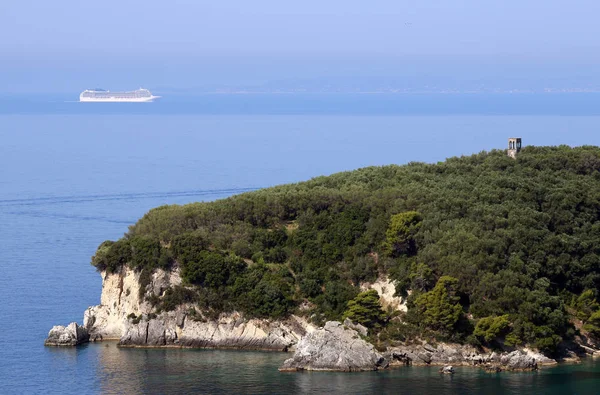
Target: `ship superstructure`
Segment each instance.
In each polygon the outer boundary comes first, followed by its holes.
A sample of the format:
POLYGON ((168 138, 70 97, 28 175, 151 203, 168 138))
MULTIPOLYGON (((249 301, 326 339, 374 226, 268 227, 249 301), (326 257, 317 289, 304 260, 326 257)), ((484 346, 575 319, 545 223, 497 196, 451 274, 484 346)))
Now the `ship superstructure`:
POLYGON ((134 91, 120 92, 113 92, 101 89, 85 90, 80 95, 80 102, 145 102, 152 101, 160 96, 153 96, 149 90, 140 88, 140 89, 134 91))

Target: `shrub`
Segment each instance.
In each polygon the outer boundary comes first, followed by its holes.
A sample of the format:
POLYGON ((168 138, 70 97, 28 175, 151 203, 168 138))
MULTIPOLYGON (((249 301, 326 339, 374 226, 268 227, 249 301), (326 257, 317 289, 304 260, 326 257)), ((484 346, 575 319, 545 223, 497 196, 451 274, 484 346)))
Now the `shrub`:
POLYGON ((153 269, 159 267, 159 263, 161 256, 161 246, 158 241, 143 237, 134 237, 129 240, 129 246, 131 249, 131 255, 130 266, 136 270, 141 270, 145 268, 153 269))
POLYGON ((100 271, 107 271, 110 273, 114 273, 118 271, 132 259, 132 253, 130 244, 127 239, 121 239, 115 242, 106 241, 101 244, 92 259, 92 264, 100 271))
POLYGON ((497 317, 486 317, 479 320, 476 325, 473 334, 488 343, 506 334, 509 329, 510 324, 508 315, 505 315, 497 317))
POLYGON ((182 286, 172 286, 166 290, 164 295, 161 300, 159 310, 167 311, 171 311, 176 309, 179 305, 190 303, 194 303, 198 301, 198 295, 195 291, 182 286))
POLYGON ((202 286, 216 288, 227 285, 232 285, 235 281, 236 277, 243 273, 247 266, 242 259, 233 255, 225 255, 221 253, 209 251, 200 251, 195 257, 195 261, 187 261, 183 264, 182 277, 187 283, 202 286))

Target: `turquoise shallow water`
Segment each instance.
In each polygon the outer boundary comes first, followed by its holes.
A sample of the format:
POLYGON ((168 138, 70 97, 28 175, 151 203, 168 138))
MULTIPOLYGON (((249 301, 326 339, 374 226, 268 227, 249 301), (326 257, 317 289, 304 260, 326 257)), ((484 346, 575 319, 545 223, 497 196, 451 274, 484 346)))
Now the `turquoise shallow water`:
POLYGON ((436 161, 451 156, 504 147, 508 135, 522 136, 525 144, 600 144, 600 117, 588 116, 485 116, 477 115, 361 116, 298 114, 294 115, 230 115, 182 114, 148 110, 144 113, 81 112, 74 109, 52 113, 52 109, 25 114, 14 111, 0 116, 0 353, 0 393, 297 393, 316 392, 347 393, 596 393, 600 383, 600 365, 591 361, 576 366, 562 366, 535 373, 489 375, 475 369, 459 369, 453 377, 440 376, 436 369, 407 368, 384 372, 357 374, 314 373, 282 374, 275 369, 288 355, 277 353, 195 350, 144 350, 118 349, 114 343, 94 344, 76 349, 45 348, 42 343, 51 326, 81 320, 86 307, 99 303, 101 280, 88 261, 101 241, 120 237, 130 225, 152 207, 203 200, 213 200, 255 188, 308 179, 313 176, 366 166, 415 161, 436 161))

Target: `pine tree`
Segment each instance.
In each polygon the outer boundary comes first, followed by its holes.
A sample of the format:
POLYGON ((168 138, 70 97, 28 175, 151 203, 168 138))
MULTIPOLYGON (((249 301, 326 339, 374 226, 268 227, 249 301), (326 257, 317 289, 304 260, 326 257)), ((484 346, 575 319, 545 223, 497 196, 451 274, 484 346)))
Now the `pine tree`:
POLYGON ((379 328, 385 322, 386 316, 379 302, 379 296, 376 290, 369 290, 359 294, 352 300, 347 303, 348 308, 344 314, 344 318, 348 318, 352 321, 363 325, 369 328, 379 328))
POLYGON ((448 276, 442 276, 438 281, 434 289, 419 296, 415 301, 415 305, 419 311, 421 319, 421 324, 426 327, 444 333, 449 333, 462 315, 462 308, 459 303, 459 297, 456 296, 456 287, 458 283, 458 279, 448 276))

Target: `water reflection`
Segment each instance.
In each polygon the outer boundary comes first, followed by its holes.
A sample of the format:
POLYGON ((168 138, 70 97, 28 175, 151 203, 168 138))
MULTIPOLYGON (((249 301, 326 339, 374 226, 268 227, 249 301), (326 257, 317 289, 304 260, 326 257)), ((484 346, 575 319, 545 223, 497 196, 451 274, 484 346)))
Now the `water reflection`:
POLYGON ((99 347, 100 363, 97 368, 102 392, 110 394, 163 393, 214 393, 218 392, 271 393, 281 391, 279 373, 275 368, 286 358, 286 354, 236 351, 161 349, 118 349, 114 343, 107 347, 99 347))
MULTIPOLYGON (((88 345, 87 350, 97 356, 96 373, 99 392, 109 394, 174 393, 241 393, 264 394, 295 393, 335 393, 354 394, 379 393, 416 394, 467 394, 471 393, 500 394, 535 393, 555 394, 574 393, 593 393, 600 383, 600 362, 588 361, 583 364, 544 369, 538 372, 490 374, 478 369, 458 366, 454 375, 441 375, 436 367, 406 367, 380 372, 350 373, 319 372, 289 373, 278 372, 277 368, 290 354, 243 351, 160 349, 120 349, 113 343, 88 345)), ((77 360, 77 353, 65 353, 68 359, 77 360)))

